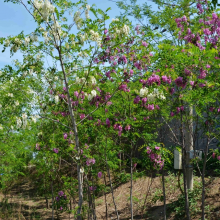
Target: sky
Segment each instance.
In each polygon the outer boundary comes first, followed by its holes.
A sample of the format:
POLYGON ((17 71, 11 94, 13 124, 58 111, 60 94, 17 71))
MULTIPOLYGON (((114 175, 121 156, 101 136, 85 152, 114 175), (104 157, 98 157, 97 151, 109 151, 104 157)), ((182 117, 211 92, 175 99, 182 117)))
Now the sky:
MULTIPOLYGON (((19 34, 22 31, 24 31, 24 34, 28 34, 34 31, 37 26, 32 17, 27 11, 24 7, 23 5, 14 4, 10 2, 5 2, 2 0, 0 2, 0 37, 14 36, 19 34)), ((109 7, 111 7, 111 9, 108 13, 110 17, 109 23, 114 17, 121 15, 120 14, 120 10, 117 6, 115 2, 107 0, 87 0, 89 5, 96 4, 97 8, 99 8, 103 10, 105 10, 109 7)), ((11 59, 10 56, 10 51, 8 47, 4 53, 0 53, 0 69, 4 67, 4 66, 8 64, 10 65, 12 62, 12 60, 19 59, 17 60, 22 61, 22 59, 23 55, 18 51, 11 59)), ((152 8, 156 10, 156 6, 149 0, 148 1, 149 5, 152 5, 152 8)), ((147 1, 145 0, 138 0, 138 3, 142 4, 143 3, 147 1)), ((2 51, 3 47, 3 46, 0 45, 0 51, 2 51)), ((135 24, 139 22, 134 21, 134 25, 135 24)))

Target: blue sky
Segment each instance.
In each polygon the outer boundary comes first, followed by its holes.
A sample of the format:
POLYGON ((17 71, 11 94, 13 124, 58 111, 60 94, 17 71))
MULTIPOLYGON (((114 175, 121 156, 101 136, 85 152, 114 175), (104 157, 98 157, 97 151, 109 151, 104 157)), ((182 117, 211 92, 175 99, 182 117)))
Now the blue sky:
MULTIPOLYGON (((22 31, 24 31, 24 34, 28 34, 34 31, 37 26, 34 20, 24 7, 24 6, 16 4, 10 3, 6 3, 2 0, 0 2, 0 37, 14 36, 18 34, 22 31)), ((88 0, 88 5, 96 4, 97 7, 103 10, 105 10, 109 7, 111 7, 111 10, 107 13, 109 14, 111 19, 117 17, 115 16, 120 15, 120 9, 116 6, 115 2, 114 2, 107 0, 88 0)), ((0 69, 4 67, 7 64, 11 64, 12 60, 17 59, 20 61, 22 60, 22 54, 18 51, 11 59, 10 56, 9 48, 3 53, 1 53, 1 52, 3 48, 1 45, 0 48, 0 69)), ((156 9, 155 4, 150 1, 148 1, 149 5, 153 5, 153 9, 156 9)), ((146 0, 138 0, 138 3, 142 3, 146 2, 146 0)), ((136 24, 135 20, 133 24, 136 24)))

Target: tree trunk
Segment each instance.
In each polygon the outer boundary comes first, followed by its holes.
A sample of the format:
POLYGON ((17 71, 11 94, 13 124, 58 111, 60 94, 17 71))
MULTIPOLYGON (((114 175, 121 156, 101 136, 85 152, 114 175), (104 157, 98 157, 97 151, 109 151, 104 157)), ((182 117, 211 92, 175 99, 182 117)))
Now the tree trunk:
MULTIPOLYGON (((75 143, 76 149, 78 153, 78 158, 80 155, 79 140, 77 127, 74 113, 72 109, 72 105, 69 92, 68 83, 64 67, 63 63, 60 49, 58 47, 59 57, 60 61, 65 83, 67 95, 68 101, 68 106, 71 119, 73 129, 75 138, 75 143)), ((77 218, 78 220, 82 220, 81 211, 82 211, 83 197, 83 191, 82 176, 80 170, 80 162, 77 162, 77 169, 78 187, 78 191, 79 197, 77 214, 77 218)))
POLYGON ((166 198, 165 185, 164 170, 164 168, 162 168, 162 178, 163 192, 164 206, 164 220, 166 220, 166 198))

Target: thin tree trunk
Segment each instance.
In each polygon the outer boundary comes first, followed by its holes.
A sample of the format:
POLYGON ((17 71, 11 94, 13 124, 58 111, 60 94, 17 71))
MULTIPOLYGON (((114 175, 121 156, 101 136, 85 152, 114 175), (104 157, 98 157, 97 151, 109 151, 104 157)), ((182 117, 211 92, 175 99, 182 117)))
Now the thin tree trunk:
MULTIPOLYGON (((77 152, 78 152, 78 156, 80 155, 79 140, 77 127, 75 118, 74 113, 72 109, 72 105, 69 92, 68 84, 66 74, 64 67, 62 58, 60 48, 57 48, 57 49, 59 53, 59 57, 63 74, 64 78, 66 89, 68 101, 68 106, 70 115, 73 128, 75 139, 75 144, 77 152)), ((77 169, 78 187, 78 191, 79 197, 77 214, 77 218, 78 220, 82 220, 81 211, 82 211, 83 197, 83 193, 82 176, 80 170, 80 164, 81 163, 77 162, 77 169)))
POLYGON ((186 152, 184 139, 183 124, 183 116, 181 111, 181 128, 182 144, 182 165, 183 171, 184 187, 185 203, 185 208, 187 219, 188 220, 192 219, 190 217, 189 205, 188 194, 188 193, 186 177, 186 162, 185 164, 186 158, 186 152))
POLYGON ((153 182, 152 172, 151 175, 150 182, 148 186, 148 190, 146 194, 143 207, 141 212, 142 214, 142 219, 143 217, 143 213, 144 209, 147 199, 147 198, 149 194, 150 189, 153 182))
POLYGON ((163 167, 162 169, 162 178, 163 192, 164 206, 164 220, 166 220, 166 199, 165 184, 164 169, 163 167))
POLYGON ((115 211, 117 216, 117 220, 119 220, 119 218, 117 208, 115 201, 114 195, 114 191, 112 185, 110 174, 109 167, 107 161, 107 151, 106 153, 107 145, 107 140, 106 138, 106 143, 105 154, 106 166, 109 179, 111 190, 113 201, 115 207, 115 211))
MULTIPOLYGON (((105 197, 105 201, 106 211, 106 220, 108 220, 108 209, 106 195, 106 190, 104 193, 105 197)), ((105 174, 104 172, 104 177, 105 187, 107 185, 106 180, 105 174)))
POLYGON ((206 194, 205 185, 205 176, 206 164, 208 152, 209 143, 209 139, 208 137, 207 143, 204 154, 203 168, 202 173, 202 208, 201 206, 202 210, 202 220, 205 220, 205 192, 206 194))
POLYGON ((54 201, 53 188, 53 179, 51 179, 51 183, 52 197, 52 220, 54 220, 54 201))
POLYGON ((131 220, 133 220, 133 203, 132 199, 133 201, 132 197, 133 183, 133 169, 132 154, 132 147, 131 150, 131 155, 129 156, 131 156, 130 160, 130 164, 131 168, 130 166, 131 172, 131 179, 130 194, 130 200, 131 214, 131 220))

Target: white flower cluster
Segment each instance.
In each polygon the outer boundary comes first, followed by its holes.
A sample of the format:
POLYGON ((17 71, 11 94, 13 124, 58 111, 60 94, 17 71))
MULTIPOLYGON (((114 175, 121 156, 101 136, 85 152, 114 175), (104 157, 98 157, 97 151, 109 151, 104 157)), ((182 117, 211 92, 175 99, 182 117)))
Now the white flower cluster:
POLYGON ((79 57, 86 58, 88 57, 88 54, 84 51, 80 51, 78 54, 79 57))
POLYGON ((90 5, 86 5, 86 8, 85 13, 86 19, 89 19, 91 17, 89 15, 90 5))
POLYGON ((35 124, 38 117, 39 119, 39 116, 37 115, 33 116, 31 116, 32 121, 33 121, 35 124))
POLYGON ((118 18, 114 19, 113 17, 112 22, 119 21, 119 19, 118 18))
POLYGON ((91 84, 96 84, 96 80, 94 76, 90 76, 90 80, 91 84))
POLYGON ((152 93, 148 94, 148 88, 144 87, 146 88, 141 88, 140 91, 140 97, 147 97, 148 101, 152 102, 155 101, 156 98, 158 98, 162 100, 166 99, 166 98, 163 93, 164 92, 158 92, 160 91, 156 88, 154 88, 154 91, 152 93))
POLYGON ((92 89, 91 94, 88 94, 88 99, 89 101, 93 99, 92 98, 96 97, 97 93, 94 89, 93 91, 92 89))
POLYGON ((75 19, 73 19, 76 25, 78 30, 82 27, 82 24, 83 20, 80 16, 80 12, 78 10, 76 13, 75 11, 74 18, 75 19))
POLYGON ((76 78, 76 84, 84 84, 86 82, 86 78, 84 77, 81 78, 77 77, 76 78))
POLYGON ((141 88, 140 91, 140 97, 146 97, 148 93, 148 88, 144 87, 146 88, 141 88))
POLYGON ((25 113, 22 114, 23 128, 25 129, 27 125, 27 114, 25 113))
POLYGON ((56 40, 59 40, 59 36, 62 36, 63 34, 61 27, 58 22, 58 20, 57 22, 54 18, 53 22, 54 21, 53 25, 51 25, 52 30, 50 30, 50 34, 53 35, 56 40))
POLYGON ((92 30, 90 30, 90 34, 91 34, 90 38, 91 40, 96 42, 97 43, 100 48, 101 46, 101 36, 100 38, 99 33, 95 32, 92 30))
POLYGON ((54 12, 55 8, 49 1, 50 0, 46 0, 43 2, 44 1, 34 0, 34 2, 33 3, 36 8, 41 12, 43 18, 47 23, 49 19, 48 19, 50 15, 54 12))
POLYGON ((8 93, 9 98, 10 97, 14 97, 13 93, 8 93))
POLYGON ((26 37, 24 43, 25 46, 27 47, 29 45, 30 39, 29 37, 26 37))
POLYGON ((58 104, 59 102, 59 96, 57 95, 55 95, 54 99, 55 97, 55 103, 58 104))
POLYGON ((17 128, 20 128, 22 126, 22 122, 20 118, 17 118, 17 128))
POLYGON ((129 26, 125 25, 120 29, 117 29, 116 27, 116 34, 121 35, 126 35, 127 36, 129 34, 130 30, 129 26))
POLYGON ((11 40, 7 39, 5 41, 5 47, 8 47, 10 45, 10 41, 11 40))
POLYGON ((3 130, 3 127, 0 123, 0 130, 3 130))

